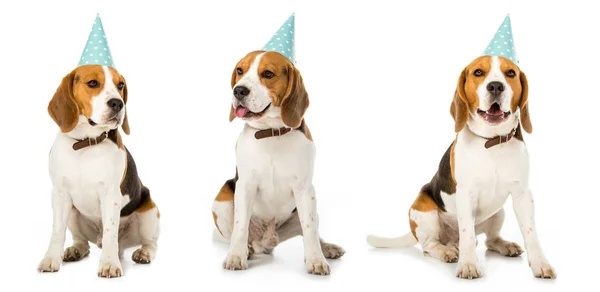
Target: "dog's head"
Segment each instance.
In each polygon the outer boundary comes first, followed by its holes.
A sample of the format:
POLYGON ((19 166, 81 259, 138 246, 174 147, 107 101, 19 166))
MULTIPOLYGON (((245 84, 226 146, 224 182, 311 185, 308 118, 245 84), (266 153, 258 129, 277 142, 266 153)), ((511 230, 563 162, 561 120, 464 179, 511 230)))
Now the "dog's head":
POLYGON ((124 77, 120 75, 116 69, 107 66, 93 65, 87 65, 78 67, 64 77, 48 106, 48 112, 63 133, 68 133, 79 127, 84 132, 89 129, 98 129, 104 132, 121 126, 126 135, 130 132, 125 106, 127 102, 127 86, 124 77))
POLYGON ((300 127, 305 112, 309 105, 309 100, 300 73, 286 57, 276 52, 255 51, 250 53, 240 60, 234 68, 231 79, 231 85, 233 90, 232 103, 229 116, 230 122, 237 117, 249 123, 269 118, 282 121, 285 126, 292 128, 300 127))
POLYGON ((526 75, 511 61, 503 57, 491 56, 481 56, 476 59, 463 70, 459 78, 454 98, 452 102, 450 112, 455 121, 455 131, 459 133, 468 123, 471 128, 509 128, 517 122, 520 114, 521 125, 526 132, 531 133, 532 129, 528 107, 528 85, 526 75))

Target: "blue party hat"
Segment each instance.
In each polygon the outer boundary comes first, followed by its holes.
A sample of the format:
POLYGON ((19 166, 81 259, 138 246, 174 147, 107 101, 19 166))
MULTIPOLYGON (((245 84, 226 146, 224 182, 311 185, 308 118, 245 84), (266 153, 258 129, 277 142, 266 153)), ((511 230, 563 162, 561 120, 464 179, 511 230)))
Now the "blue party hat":
POLYGON ((293 13, 265 45, 262 50, 278 52, 287 57, 295 65, 295 58, 294 34, 295 28, 295 16, 293 13))
POLYGON ((99 14, 95 18, 94 24, 90 33, 85 47, 79 62, 78 66, 95 64, 105 66, 110 66, 114 68, 114 62, 107 41, 104 29, 99 14))
POLYGON ((501 56, 506 58, 518 64, 517 54, 516 53, 513 38, 512 28, 511 26, 510 15, 507 15, 494 36, 487 47, 484 51, 483 55, 494 56, 501 56))

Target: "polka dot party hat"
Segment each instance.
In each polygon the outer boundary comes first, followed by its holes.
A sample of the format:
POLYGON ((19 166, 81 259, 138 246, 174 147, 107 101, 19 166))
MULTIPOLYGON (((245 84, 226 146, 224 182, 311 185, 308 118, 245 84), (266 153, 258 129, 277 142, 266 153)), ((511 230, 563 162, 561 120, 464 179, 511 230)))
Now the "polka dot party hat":
POLYGON ((510 19, 510 15, 507 15, 494 36, 485 50, 483 55, 494 56, 501 56, 506 58, 518 64, 517 54, 516 53, 513 38, 511 23, 510 19))
POLYGON ((99 15, 98 13, 95 20, 87 42, 79 62, 78 66, 95 64, 96 65, 109 66, 114 67, 113 59, 107 41, 104 29, 99 15))
POLYGON ((294 30, 295 32, 295 16, 293 13, 265 45, 262 50, 270 51, 274 51, 280 53, 286 57, 294 64, 296 64, 295 59, 294 30))

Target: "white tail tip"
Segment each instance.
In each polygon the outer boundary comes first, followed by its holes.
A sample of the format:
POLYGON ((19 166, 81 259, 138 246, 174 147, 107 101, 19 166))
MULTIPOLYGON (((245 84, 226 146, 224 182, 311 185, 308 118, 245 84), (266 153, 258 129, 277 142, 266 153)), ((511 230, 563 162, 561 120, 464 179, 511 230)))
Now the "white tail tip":
POLYGON ((368 235, 367 240, 368 244, 374 247, 379 248, 387 248, 402 247, 406 247, 411 246, 417 243, 417 241, 411 233, 408 233, 404 235, 399 237, 393 238, 378 237, 373 235, 368 235))

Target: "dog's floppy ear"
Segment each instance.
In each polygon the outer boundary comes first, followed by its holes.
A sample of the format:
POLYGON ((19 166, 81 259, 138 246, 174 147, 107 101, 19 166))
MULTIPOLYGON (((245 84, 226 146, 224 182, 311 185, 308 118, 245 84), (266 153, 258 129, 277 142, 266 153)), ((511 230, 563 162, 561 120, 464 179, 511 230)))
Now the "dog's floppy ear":
POLYGON ((308 95, 305 89, 300 72, 290 63, 287 68, 288 72, 288 83, 286 92, 281 103, 281 117, 285 125, 291 128, 296 128, 300 126, 303 119, 303 116, 309 105, 308 95))
MULTIPOLYGON (((236 83, 237 71, 236 72, 237 67, 235 68, 234 68, 231 79, 231 88, 233 89, 236 83)), ((230 102, 230 107, 229 120, 230 122, 234 120, 236 117, 233 106, 230 102)))
POLYGON ((48 112, 51 117, 60 128, 61 132, 67 133, 73 130, 77 125, 79 118, 79 109, 74 99, 73 90, 73 84, 75 76, 75 69, 72 72, 65 76, 48 105, 48 112))
MULTIPOLYGON (((130 134, 130 129, 128 121, 127 107, 125 106, 125 113, 123 121, 121 126, 124 133, 128 135, 130 134)), ((127 104, 128 96, 128 89, 127 84, 123 76, 124 82, 123 95, 122 97, 124 101, 125 105, 127 104)))
POLYGON ((450 111, 451 115, 455 122, 455 132, 460 132, 465 126, 469 117, 467 100, 466 97, 465 88, 464 90, 466 80, 467 68, 465 68, 461 73, 458 80, 457 86, 452 103, 451 104, 450 111))
POLYGON ((528 82, 525 73, 521 71, 520 74, 520 79, 522 91, 521 92, 521 99, 519 104, 521 124, 524 130, 528 133, 532 133, 532 125, 529 112, 528 105, 528 82))

